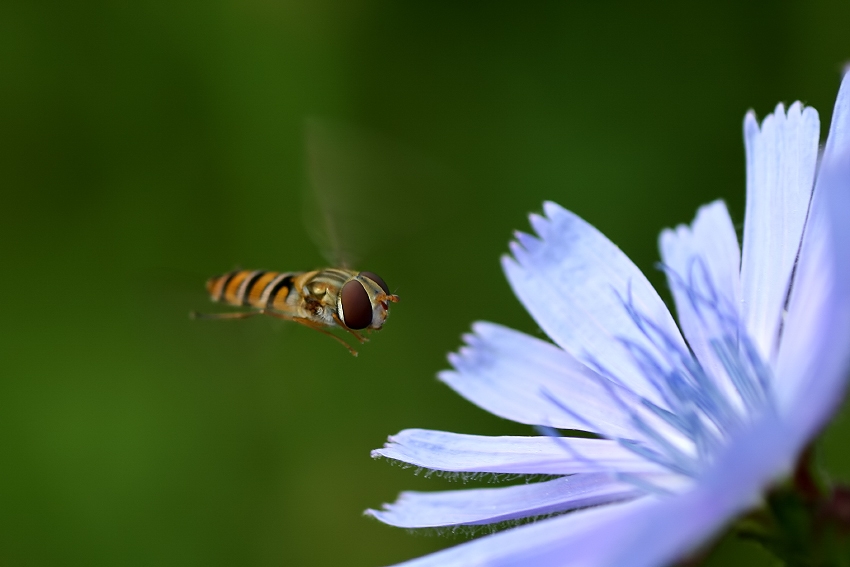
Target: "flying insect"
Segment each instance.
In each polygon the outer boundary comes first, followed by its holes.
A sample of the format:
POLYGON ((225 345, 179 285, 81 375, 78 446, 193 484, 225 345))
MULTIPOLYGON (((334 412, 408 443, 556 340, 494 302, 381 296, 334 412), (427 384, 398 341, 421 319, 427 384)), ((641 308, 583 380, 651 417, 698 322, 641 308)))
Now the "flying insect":
POLYGON ((238 270, 208 279, 206 286, 212 301, 240 307, 252 307, 252 311, 214 314, 191 313, 193 318, 216 319, 240 319, 262 314, 296 322, 330 336, 342 344, 356 357, 358 353, 344 341, 325 329, 339 327, 353 335, 361 344, 367 340, 360 331, 381 329, 388 315, 389 303, 399 302, 398 296, 390 293, 387 284, 376 274, 366 271, 359 272, 342 268, 328 268, 307 272, 282 272, 238 270))

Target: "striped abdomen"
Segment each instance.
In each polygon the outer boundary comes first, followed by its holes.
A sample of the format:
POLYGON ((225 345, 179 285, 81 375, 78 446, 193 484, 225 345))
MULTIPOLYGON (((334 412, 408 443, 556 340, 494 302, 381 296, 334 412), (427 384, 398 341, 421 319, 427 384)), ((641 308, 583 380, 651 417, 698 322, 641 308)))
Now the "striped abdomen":
POLYGON ((288 273, 238 270, 209 279, 206 284, 207 289, 213 301, 225 303, 236 306, 249 306, 257 308, 284 311, 288 309, 286 301, 294 286, 293 280, 300 273, 288 273))

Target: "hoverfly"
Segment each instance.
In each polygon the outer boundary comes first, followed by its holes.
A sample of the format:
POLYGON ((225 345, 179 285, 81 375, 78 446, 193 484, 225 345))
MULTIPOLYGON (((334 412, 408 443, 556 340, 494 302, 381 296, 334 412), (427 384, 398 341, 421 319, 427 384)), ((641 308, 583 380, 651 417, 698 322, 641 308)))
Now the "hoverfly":
POLYGON ((390 293, 384 280, 372 272, 365 271, 359 272, 342 268, 329 268, 315 271, 282 273, 278 272, 238 270, 208 279, 206 286, 212 300, 235 306, 254 307, 253 311, 215 314, 192 313, 192 318, 238 319, 263 314, 296 322, 325 334, 340 342, 356 357, 358 353, 340 338, 327 331, 326 327, 340 327, 355 336, 361 344, 367 340, 359 331, 366 329, 381 330, 388 314, 389 302, 399 302, 398 296, 390 293))
POLYGON ((344 266, 304 272, 276 272, 237 270, 208 279, 206 286, 212 301, 240 307, 251 307, 252 311, 204 315, 193 313, 193 318, 239 319, 262 314, 296 322, 330 336, 345 346, 355 357, 358 353, 339 337, 328 331, 334 328, 341 328, 356 337, 361 344, 367 340, 360 331, 381 329, 387 317, 389 304, 399 301, 398 295, 391 294, 385 281, 373 272, 352 270, 348 268, 353 262, 350 247, 363 248, 363 237, 368 235, 358 220, 371 212, 359 208, 363 202, 370 202, 369 187, 378 186, 369 176, 372 172, 387 169, 362 152, 372 146, 361 135, 349 136, 338 128, 310 118, 305 124, 306 168, 309 178, 303 201, 305 217, 304 225, 314 241, 332 265, 344 266))

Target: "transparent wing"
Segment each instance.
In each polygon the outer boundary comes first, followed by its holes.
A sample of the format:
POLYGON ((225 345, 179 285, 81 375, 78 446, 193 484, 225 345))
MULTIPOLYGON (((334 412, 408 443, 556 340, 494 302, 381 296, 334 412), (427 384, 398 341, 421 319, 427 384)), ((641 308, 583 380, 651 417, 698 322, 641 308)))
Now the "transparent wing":
POLYGON ((371 256, 391 242, 395 245, 427 220, 428 195, 432 192, 437 178, 445 177, 433 163, 394 140, 361 130, 315 118, 305 120, 305 139, 308 180, 303 199, 305 226, 320 251, 332 265, 343 267, 356 266, 362 256, 371 256))
POLYGON ((302 201, 304 205, 304 224, 312 239, 331 266, 349 267, 360 259, 354 256, 355 249, 362 251, 363 243, 356 241, 358 237, 352 236, 353 229, 351 217, 357 216, 358 176, 357 156, 353 154, 351 141, 324 122, 311 117, 305 121, 305 140, 307 181, 302 201))

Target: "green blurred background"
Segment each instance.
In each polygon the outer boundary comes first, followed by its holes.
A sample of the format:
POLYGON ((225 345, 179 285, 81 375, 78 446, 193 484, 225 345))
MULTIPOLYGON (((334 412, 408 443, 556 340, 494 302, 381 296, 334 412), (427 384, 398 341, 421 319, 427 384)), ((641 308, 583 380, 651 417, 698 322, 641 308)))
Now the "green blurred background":
MULTIPOLYGON (((514 229, 527 229, 526 214, 549 198, 579 213, 607 234, 663 289, 663 280, 654 268, 659 229, 690 220, 699 204, 723 197, 740 225, 744 208, 743 115, 751 107, 762 117, 779 101, 801 100, 819 109, 825 134, 842 66, 850 57, 850 3, 825 1, 764 3, 720 2, 658 5, 614 1, 589 5, 357 0, 55 3, 7 0, 0 5, 0 243, 3 265, 0 405, 0 562, 4 565, 385 565, 454 544, 464 537, 415 536, 360 515, 406 489, 437 490, 462 486, 371 460, 368 452, 403 427, 422 427, 481 434, 530 434, 532 429, 491 416, 460 398, 434 378, 473 320, 492 320, 536 334, 535 325, 511 293, 497 262, 514 229), (303 125, 310 116, 331 128, 322 158, 361 250, 358 267, 378 272, 402 298, 384 329, 354 359, 336 343, 305 328, 266 318, 226 322, 189 321, 189 310, 211 310, 203 285, 207 277, 236 267, 302 271, 326 265, 304 222, 305 187, 310 187, 303 125)), ((850 457, 844 454, 850 419, 839 417, 823 445, 822 458, 833 477, 850 479, 850 457)), ((768 557, 754 546, 727 537, 707 564, 769 565, 768 557)))

